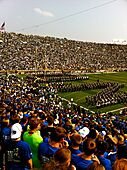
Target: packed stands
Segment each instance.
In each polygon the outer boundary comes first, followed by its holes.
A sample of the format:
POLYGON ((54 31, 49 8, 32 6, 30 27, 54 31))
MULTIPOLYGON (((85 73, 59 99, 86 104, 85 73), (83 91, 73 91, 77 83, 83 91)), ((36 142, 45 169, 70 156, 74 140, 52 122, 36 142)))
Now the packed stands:
POLYGON ((123 70, 127 68, 127 45, 107 44, 87 42, 69 40, 65 38, 63 39, 52 37, 45 36, 27 35, 12 33, 2 33, 0 37, 1 41, 0 46, 0 61, 2 61, 0 64, 0 70, 6 69, 9 70, 34 70, 44 68, 54 69, 69 70, 78 70, 83 69, 89 72, 99 70, 109 70, 107 69, 116 70, 123 69, 123 70))
POLYGON ((8 82, 6 82, 4 76, 0 82, 0 127, 1 132, 0 149, 1 153, 0 158, 1 167, 9 169, 32 169, 30 168, 54 170, 56 169, 73 170, 80 170, 84 169, 87 170, 91 169, 94 170, 94 167, 100 167, 107 170, 112 170, 115 166, 123 161, 124 166, 124 170, 126 170, 127 150, 127 122, 126 118, 127 110, 123 110, 119 115, 110 113, 106 114, 102 114, 92 113, 86 110, 81 110, 78 106, 74 108, 64 106, 61 99, 57 95, 57 89, 50 83, 45 85, 35 82, 35 79, 28 78, 24 81, 14 76, 10 76, 8 82))

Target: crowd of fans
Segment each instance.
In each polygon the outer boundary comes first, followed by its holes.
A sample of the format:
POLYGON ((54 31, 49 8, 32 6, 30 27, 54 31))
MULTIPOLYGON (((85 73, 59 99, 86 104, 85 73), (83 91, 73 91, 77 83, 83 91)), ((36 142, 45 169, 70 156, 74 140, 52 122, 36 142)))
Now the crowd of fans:
POLYGON ((91 113, 82 108, 82 110, 77 107, 75 109, 64 107, 62 102, 57 95, 57 89, 50 83, 45 85, 34 81, 34 79, 27 79, 24 81, 13 76, 7 81, 3 78, 1 78, 0 83, 0 135, 0 157, 1 169, 14 170, 42 169, 45 170, 122 170, 127 170, 127 123, 126 116, 127 110, 123 110, 119 115, 110 113, 108 114, 103 114, 91 113))
POLYGON ((120 69, 127 69, 127 45, 107 44, 87 42, 69 40, 65 38, 62 39, 53 37, 47 37, 49 36, 43 37, 44 36, 27 35, 12 33, 2 33, 0 37, 1 41, 0 48, 1 53, 0 54, 0 70, 6 70, 4 69, 13 70, 33 70, 41 68, 58 69, 65 70, 63 69, 71 70, 75 70, 84 69, 90 71, 113 69, 119 70, 120 69))

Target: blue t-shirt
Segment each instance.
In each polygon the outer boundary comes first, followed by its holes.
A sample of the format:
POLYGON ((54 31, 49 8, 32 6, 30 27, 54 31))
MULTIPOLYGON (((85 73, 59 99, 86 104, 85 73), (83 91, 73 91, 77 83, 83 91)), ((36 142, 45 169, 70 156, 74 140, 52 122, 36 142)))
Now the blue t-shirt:
POLYGON ((39 159, 41 162, 43 164, 47 162, 52 158, 55 153, 59 148, 51 147, 53 146, 49 145, 49 143, 42 142, 39 146, 38 153, 39 159))
POLYGON ((74 154, 72 154, 72 164, 74 164, 76 168, 76 170, 87 170, 87 168, 94 162, 91 160, 86 160, 81 157, 74 154))
POLYGON ((103 156, 111 161, 111 165, 113 165, 116 160, 117 152, 106 152, 103 154, 105 155, 103 156))
POLYGON ((107 160, 104 156, 98 156, 98 158, 100 161, 100 163, 104 166, 106 170, 112 170, 111 162, 108 158, 107 160))
POLYGON ((27 166, 27 161, 31 159, 32 159, 32 153, 29 145, 25 142, 20 140, 21 141, 12 141, 8 142, 8 144, 6 150, 6 155, 7 169, 10 170, 25 170, 29 169, 28 164, 27 166))
POLYGON ((82 152, 78 149, 73 149, 71 146, 69 149, 71 152, 71 154, 76 154, 77 155, 81 153, 82 152))

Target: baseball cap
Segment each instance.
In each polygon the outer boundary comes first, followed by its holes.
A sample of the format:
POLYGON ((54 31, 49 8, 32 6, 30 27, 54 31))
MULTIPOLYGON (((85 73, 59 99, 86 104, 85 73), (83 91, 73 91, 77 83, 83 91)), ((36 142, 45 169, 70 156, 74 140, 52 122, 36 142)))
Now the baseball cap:
POLYGON ((22 126, 18 123, 14 123, 16 124, 12 125, 11 130, 11 139, 16 139, 21 137, 22 131, 22 126))
POLYGON ((83 128, 79 130, 79 134, 84 138, 89 134, 90 130, 86 127, 83 128))

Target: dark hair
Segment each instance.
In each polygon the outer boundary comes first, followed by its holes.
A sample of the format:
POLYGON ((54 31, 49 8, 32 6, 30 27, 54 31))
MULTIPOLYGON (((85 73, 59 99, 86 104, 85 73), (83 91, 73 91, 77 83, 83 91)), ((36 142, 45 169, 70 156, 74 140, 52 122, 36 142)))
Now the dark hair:
POLYGON ((64 126, 65 129, 67 133, 72 133, 72 125, 67 125, 69 126, 64 126))
POLYGON ((66 130, 65 129, 61 127, 58 127, 54 129, 51 133, 50 137, 51 141, 60 142, 61 139, 66 137, 66 130))
POLYGON ((91 129, 88 135, 88 138, 95 139, 96 139, 97 135, 97 133, 95 129, 91 129))
POLYGON ((23 116, 23 118, 21 120, 22 123, 26 123, 28 121, 28 117, 23 116))
POLYGON ((21 122, 20 121, 20 117, 16 114, 15 114, 11 116, 10 121, 11 119, 11 123, 13 126, 13 124, 21 122))
POLYGON ((81 144, 82 140, 82 136, 80 134, 76 133, 74 133, 70 138, 73 146, 79 146, 81 144))
POLYGON ((89 156, 94 153, 95 153, 96 149, 96 144, 94 140, 87 138, 83 143, 83 150, 87 156, 89 156))
POLYGON ((99 141, 95 144, 97 144, 97 153, 100 155, 104 154, 104 153, 107 149, 107 143, 104 141, 99 141))
POLYGON ((54 123, 54 118, 52 116, 48 116, 47 121, 49 125, 50 125, 54 123))
POLYGON ((122 144, 124 145, 118 145, 117 151, 117 155, 118 159, 125 158, 127 159, 127 148, 126 144, 122 144))
POLYGON ((29 122, 30 128, 30 130, 33 130, 37 128, 40 123, 40 121, 36 118, 31 118, 29 122))

